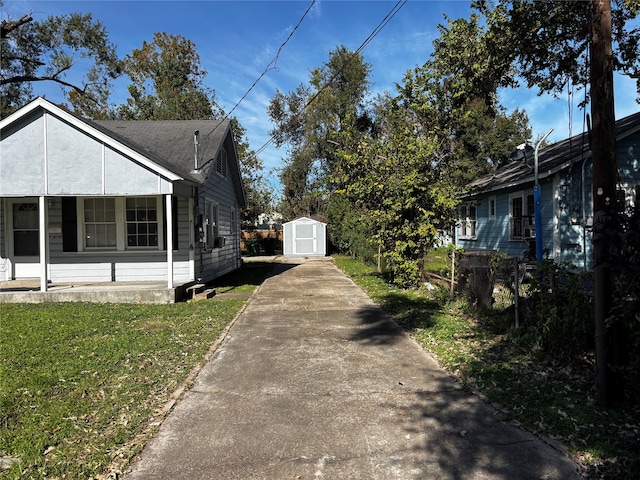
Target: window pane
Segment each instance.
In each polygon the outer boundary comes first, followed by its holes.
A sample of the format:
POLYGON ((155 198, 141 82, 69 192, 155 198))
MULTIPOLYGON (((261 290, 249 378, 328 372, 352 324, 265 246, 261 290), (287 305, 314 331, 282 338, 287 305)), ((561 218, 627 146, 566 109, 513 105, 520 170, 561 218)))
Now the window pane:
POLYGON ((14 231, 14 254, 17 256, 39 256, 39 235, 38 231, 14 231))

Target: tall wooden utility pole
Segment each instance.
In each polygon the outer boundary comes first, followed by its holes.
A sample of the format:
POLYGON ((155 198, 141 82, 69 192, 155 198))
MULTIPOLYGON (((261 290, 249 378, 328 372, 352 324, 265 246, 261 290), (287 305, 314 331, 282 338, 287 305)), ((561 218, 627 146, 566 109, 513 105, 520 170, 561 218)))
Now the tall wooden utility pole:
POLYGON ((609 405, 618 400, 620 387, 611 368, 619 347, 615 333, 606 327, 606 321, 612 305, 612 279, 607 250, 610 236, 616 220, 616 188, 617 170, 615 149, 616 139, 613 82, 614 57, 612 49, 611 8, 610 0, 590 0, 591 55, 590 60, 591 75, 590 84, 592 126, 591 144, 593 167, 593 244, 595 287, 596 355, 597 367, 597 385, 598 401, 603 405, 609 405))

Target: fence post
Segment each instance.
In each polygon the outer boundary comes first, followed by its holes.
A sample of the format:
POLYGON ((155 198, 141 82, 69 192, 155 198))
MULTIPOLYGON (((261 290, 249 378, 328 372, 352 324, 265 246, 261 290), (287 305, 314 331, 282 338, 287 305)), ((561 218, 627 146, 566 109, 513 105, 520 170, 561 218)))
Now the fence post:
POLYGON ((514 287, 514 293, 515 315, 515 329, 519 328, 519 273, 518 258, 514 256, 515 264, 514 287))
POLYGON ((454 298, 454 290, 455 270, 455 257, 456 253, 455 250, 452 250, 452 256, 451 273, 450 294, 450 298, 454 298))

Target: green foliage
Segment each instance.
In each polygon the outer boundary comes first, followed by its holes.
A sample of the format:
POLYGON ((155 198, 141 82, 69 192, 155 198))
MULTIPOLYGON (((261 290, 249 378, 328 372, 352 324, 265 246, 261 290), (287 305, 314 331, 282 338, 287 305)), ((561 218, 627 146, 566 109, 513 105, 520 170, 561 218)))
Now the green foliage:
POLYGON ((275 125, 271 133, 277 146, 288 145, 289 156, 280 172, 280 179, 284 188, 281 212, 286 219, 301 216, 326 215, 327 198, 342 185, 336 181, 335 173, 342 170, 341 154, 352 152, 360 137, 368 133, 361 130, 367 126, 364 100, 369 88, 370 65, 364 62, 362 55, 340 46, 329 54, 329 60, 322 66, 311 71, 309 86, 301 85, 287 94, 278 91, 269 103, 268 114, 275 125))
POLYGON ((567 268, 556 265, 553 261, 547 260, 531 276, 529 288, 526 297, 521 300, 521 329, 513 333, 524 348, 532 348, 536 351, 551 358, 578 358, 592 351, 594 324, 592 298, 585 293, 587 277, 574 273, 567 268))
POLYGON ((133 83, 128 87, 130 97, 125 105, 118 107, 118 117, 127 120, 183 120, 222 118, 222 112, 215 99, 215 92, 202 85, 207 72, 201 68, 199 56, 193 43, 184 37, 162 33, 155 33, 153 41, 149 43, 145 41, 140 49, 135 49, 124 59, 124 71, 131 79, 133 83))
POLYGON ((34 82, 54 82, 66 93, 68 99, 78 112, 93 118, 105 116, 108 109, 106 101, 111 90, 110 81, 121 74, 121 64, 116 54, 115 46, 109 42, 107 33, 102 23, 93 19, 91 14, 72 13, 67 15, 51 16, 42 21, 35 21, 28 17, 24 23, 17 21, 13 29, 7 32, 7 37, 0 39, 0 76, 1 96, 0 113, 5 116, 18 109, 32 99, 34 82), (72 72, 81 80, 74 82, 67 79, 72 72))
MULTIPOLYGON (((580 86, 588 84, 590 75, 588 53, 590 38, 590 2, 560 2, 552 0, 502 0, 498 2, 474 2, 475 7, 485 14, 490 37, 508 47, 509 51, 502 50, 498 55, 504 55, 517 66, 518 76, 524 79, 529 88, 536 86, 542 92, 562 93, 568 86, 580 86)), ((614 54, 613 67, 637 79, 637 87, 640 94, 640 53, 639 49, 640 31, 633 22, 636 18, 638 10, 638 1, 612 1, 612 34, 614 42, 614 54)))
POLYGON ((617 363, 614 368, 621 381, 625 395, 631 400, 640 403, 640 209, 636 208, 630 215, 620 214, 618 220, 619 230, 608 240, 609 252, 612 268, 613 287, 612 306, 609 317, 606 321, 607 332, 611 336, 612 343, 607 348, 615 348, 614 357, 617 363))

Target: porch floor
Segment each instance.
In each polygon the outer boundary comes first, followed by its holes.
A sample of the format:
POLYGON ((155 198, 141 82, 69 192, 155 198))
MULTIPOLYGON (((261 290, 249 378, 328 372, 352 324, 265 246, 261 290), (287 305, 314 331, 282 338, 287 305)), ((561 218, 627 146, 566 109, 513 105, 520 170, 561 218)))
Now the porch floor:
POLYGON ((33 303, 56 302, 81 302, 112 303, 174 303, 183 299, 187 287, 194 282, 177 285, 172 288, 168 288, 166 282, 139 281, 135 282, 106 282, 66 283, 62 282, 50 283, 46 292, 40 292, 40 280, 13 280, 0 282, 0 303, 33 303))

